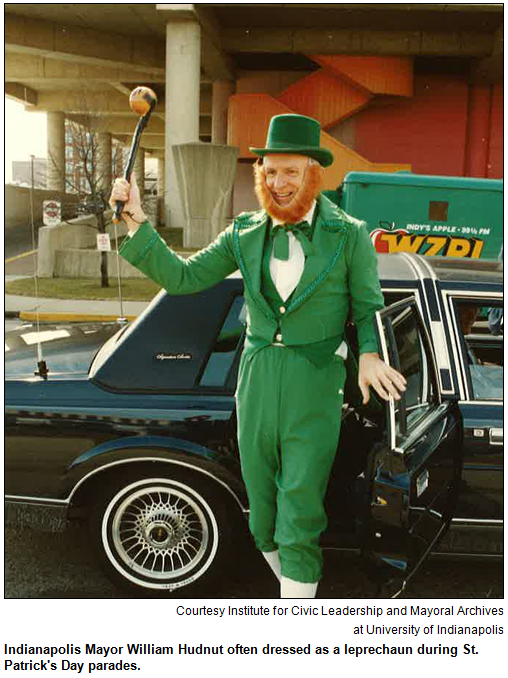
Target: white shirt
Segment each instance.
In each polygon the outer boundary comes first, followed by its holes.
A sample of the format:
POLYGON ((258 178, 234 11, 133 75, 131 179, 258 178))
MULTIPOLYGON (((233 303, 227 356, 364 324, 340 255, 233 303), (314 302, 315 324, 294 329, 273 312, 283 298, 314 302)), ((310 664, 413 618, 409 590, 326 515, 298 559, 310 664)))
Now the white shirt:
MULTIPOLYGON (((288 232, 289 246, 289 256, 287 260, 281 260, 274 257, 273 248, 270 258, 270 273, 275 286, 283 301, 287 300, 291 294, 296 288, 299 282, 305 266, 305 258, 301 244, 296 238, 292 232, 288 232)), ((317 202, 315 200, 312 207, 302 220, 310 224, 311 226, 317 202)), ((280 225, 284 223, 273 218, 273 226, 280 225)))
MULTIPOLYGON (((282 300, 286 301, 297 286, 301 278, 305 264, 305 258, 301 244, 296 238, 292 232, 288 232, 289 246, 289 256, 287 260, 281 260, 274 257, 273 248, 270 257, 270 273, 275 286, 282 300)), ((315 200, 312 207, 302 220, 308 222, 311 226, 317 204, 315 200)), ((343 341, 335 353, 346 359, 347 357, 347 345, 343 341)), ((273 226, 280 225, 284 223, 273 218, 273 226)))

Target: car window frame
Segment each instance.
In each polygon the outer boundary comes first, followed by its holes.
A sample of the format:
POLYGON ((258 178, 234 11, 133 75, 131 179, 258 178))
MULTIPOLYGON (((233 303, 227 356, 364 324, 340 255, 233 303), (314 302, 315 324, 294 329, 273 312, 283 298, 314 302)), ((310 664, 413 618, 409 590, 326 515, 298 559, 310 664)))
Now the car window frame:
POLYGON ((221 315, 210 349, 203 361, 199 372, 196 378, 195 388, 204 393, 219 392, 230 393, 234 393, 236 380, 232 378, 238 368, 239 358, 243 349, 246 330, 246 325, 239 337, 235 352, 228 370, 223 381, 222 385, 205 385, 201 383, 212 356, 215 352, 215 348, 217 344, 217 340, 221 332, 235 302, 238 297, 242 298, 243 302, 242 309, 245 305, 245 298, 243 290, 237 290, 230 293, 230 301, 221 315))
POLYGON ((479 405, 489 405, 493 407, 503 406, 503 399, 495 399, 485 400, 475 399, 471 382, 469 377, 461 340, 462 332, 459 328, 454 306, 454 300, 469 302, 484 306, 488 306, 492 304, 503 304, 503 292, 456 289, 442 290, 444 311, 447 322, 452 352, 458 384, 460 402, 479 405))
POLYGON ((496 407, 503 406, 503 398, 491 399, 479 399, 474 397, 474 392, 469 369, 466 360, 465 344, 462 331, 459 327, 458 322, 455 302, 468 302, 483 306, 503 304, 503 292, 481 291, 458 289, 443 291, 443 295, 446 317, 448 321, 452 347, 452 351, 459 379, 460 401, 464 403, 487 405, 496 407))
POLYGON ((396 363, 400 365, 393 332, 385 332, 383 323, 383 319, 397 313, 405 307, 412 308, 423 346, 427 357, 428 381, 432 381, 432 394, 429 394, 429 406, 422 415, 408 425, 407 416, 408 411, 405 393, 401 393, 401 399, 398 408, 403 417, 397 433, 397 418, 394 398, 390 395, 387 405, 387 417, 390 448, 394 450, 400 450, 402 444, 424 425, 426 420, 442 404, 442 398, 439 383, 436 359, 428 331, 422 316, 421 311, 415 298, 405 298, 381 310, 376 312, 376 323, 381 345, 381 351, 388 360, 388 364, 397 369, 396 363))

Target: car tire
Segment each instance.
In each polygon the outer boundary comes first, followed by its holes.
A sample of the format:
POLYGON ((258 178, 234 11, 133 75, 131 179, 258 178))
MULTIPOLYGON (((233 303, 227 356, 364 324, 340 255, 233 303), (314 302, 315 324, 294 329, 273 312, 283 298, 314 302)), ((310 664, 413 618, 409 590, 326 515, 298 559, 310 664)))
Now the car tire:
POLYGON ((181 475, 170 478, 157 471, 149 474, 126 474, 122 480, 109 487, 94 504, 90 519, 90 527, 99 561, 108 578, 121 587, 145 596, 167 596, 176 591, 179 597, 189 594, 193 596, 200 590, 207 588, 207 595, 213 594, 212 586, 218 574, 224 575, 227 564, 231 562, 232 532, 231 518, 227 519, 226 504, 228 497, 218 489, 214 491, 196 474, 181 475))

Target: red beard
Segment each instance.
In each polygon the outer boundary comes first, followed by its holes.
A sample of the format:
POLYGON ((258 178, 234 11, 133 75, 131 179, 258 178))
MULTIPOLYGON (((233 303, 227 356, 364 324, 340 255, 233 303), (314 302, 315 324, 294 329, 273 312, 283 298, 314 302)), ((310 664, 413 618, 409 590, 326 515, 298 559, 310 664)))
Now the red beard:
POLYGON ((263 166, 259 161, 253 164, 255 180, 255 193, 261 207, 274 219, 283 223, 288 223, 292 224, 300 222, 311 209, 314 201, 322 190, 323 180, 323 173, 320 165, 309 165, 306 169, 303 182, 300 188, 294 197, 288 205, 283 207, 276 203, 266 184, 263 166))

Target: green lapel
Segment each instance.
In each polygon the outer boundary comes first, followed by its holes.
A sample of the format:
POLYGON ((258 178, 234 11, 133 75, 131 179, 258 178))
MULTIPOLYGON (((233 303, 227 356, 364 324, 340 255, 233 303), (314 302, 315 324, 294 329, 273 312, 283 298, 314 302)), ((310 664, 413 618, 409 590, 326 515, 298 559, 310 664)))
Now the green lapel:
POLYGON ((331 271, 344 247, 347 234, 347 224, 340 209, 325 196, 320 195, 318 199, 320 212, 317 219, 312 242, 316 252, 307 258, 302 276, 293 295, 293 299, 288 308, 288 312, 292 311, 304 301, 325 279, 331 271))
POLYGON ((269 221, 268 215, 263 210, 253 213, 241 214, 235 219, 233 237, 233 244, 237 262, 247 288, 252 298, 266 317, 273 319, 274 315, 269 305, 261 293, 261 272, 262 260, 266 231, 269 221))

